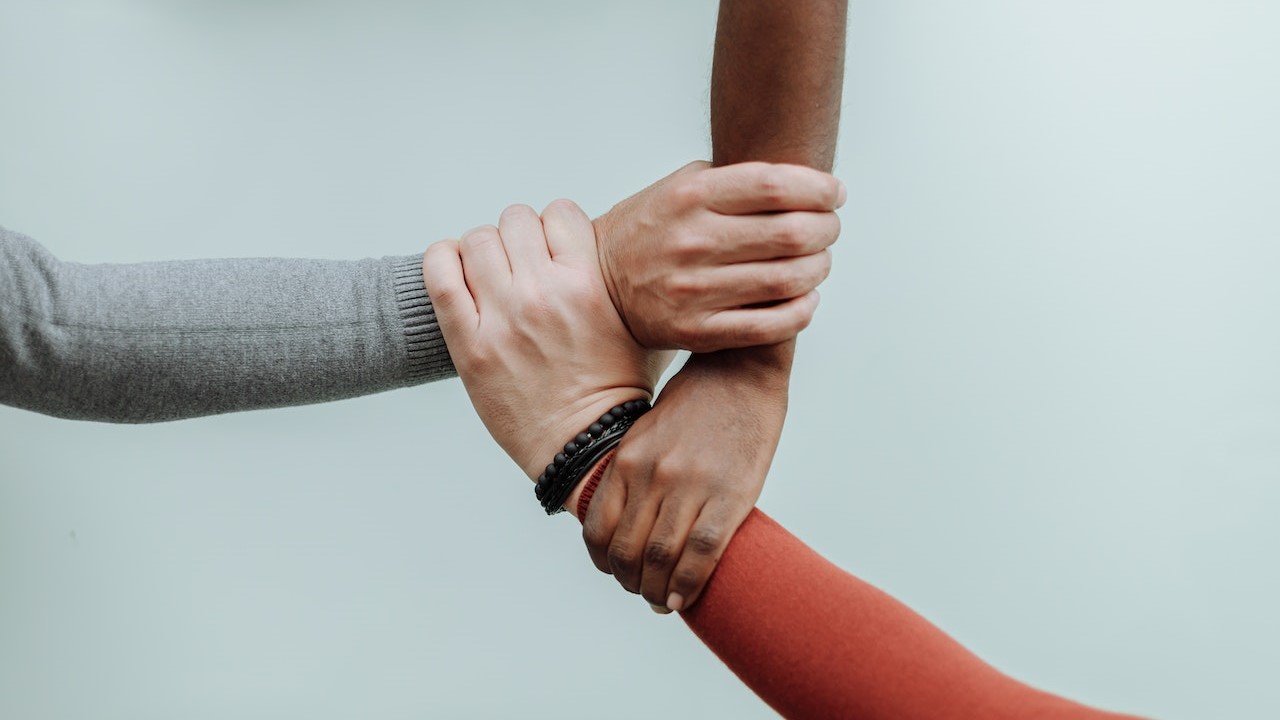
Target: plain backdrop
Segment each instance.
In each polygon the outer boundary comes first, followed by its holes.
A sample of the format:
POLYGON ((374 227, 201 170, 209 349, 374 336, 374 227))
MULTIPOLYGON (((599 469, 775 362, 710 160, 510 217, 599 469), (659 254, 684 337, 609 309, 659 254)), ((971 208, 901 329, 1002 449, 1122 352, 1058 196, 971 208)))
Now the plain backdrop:
MULTIPOLYGON (((1000 668, 1036 685, 1102 706, 1170 718, 1278 717, 1280 551, 1280 217, 1280 6, 1273 2, 1116 0, 853 2, 838 171, 851 194, 818 322, 802 336, 788 423, 761 505, 835 562, 899 597, 1000 668)), ((765 718, 773 715, 672 617, 659 617, 591 567, 572 519, 542 517, 526 481, 482 430, 457 380, 345 402, 144 427, 76 423, 0 408, 0 718, 765 718)), ((708 87, 716 5, 712 0, 592 1, 0 0, 0 223, 37 239, 66 261, 115 262, 226 256, 358 257, 408 253, 496 218, 506 204, 572 197, 594 214, 690 160, 708 156, 708 87)))

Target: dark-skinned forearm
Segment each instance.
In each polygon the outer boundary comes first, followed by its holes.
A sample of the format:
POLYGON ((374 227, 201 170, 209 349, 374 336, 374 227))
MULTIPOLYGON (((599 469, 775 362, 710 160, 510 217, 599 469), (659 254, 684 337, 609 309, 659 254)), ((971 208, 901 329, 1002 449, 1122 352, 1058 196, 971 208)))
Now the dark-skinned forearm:
MULTIPOLYGON (((750 161, 763 161, 806 165, 827 171, 833 167, 841 105, 846 34, 847 0, 721 0, 718 20, 711 88, 711 125, 715 166, 750 161)), ((727 352, 742 362, 772 368, 776 373, 789 374, 795 342, 727 352)), ((695 356, 689 362, 706 362, 695 356)))

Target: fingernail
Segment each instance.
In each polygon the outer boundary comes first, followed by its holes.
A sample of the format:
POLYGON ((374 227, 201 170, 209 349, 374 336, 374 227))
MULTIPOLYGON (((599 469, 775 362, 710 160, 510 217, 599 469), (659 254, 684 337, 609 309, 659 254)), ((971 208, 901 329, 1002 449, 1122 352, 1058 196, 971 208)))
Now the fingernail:
POLYGON ((650 604, 650 607, 653 612, 661 615, 670 614, 672 610, 662 606, 650 604))
POLYGON ((848 193, 847 188, 843 182, 839 180, 839 186, 838 197, 836 207, 838 208, 843 206, 847 200, 848 193))
POLYGON ((674 612, 678 612, 683 609, 684 599, 679 593, 672 592, 669 596, 666 602, 667 608, 674 612))

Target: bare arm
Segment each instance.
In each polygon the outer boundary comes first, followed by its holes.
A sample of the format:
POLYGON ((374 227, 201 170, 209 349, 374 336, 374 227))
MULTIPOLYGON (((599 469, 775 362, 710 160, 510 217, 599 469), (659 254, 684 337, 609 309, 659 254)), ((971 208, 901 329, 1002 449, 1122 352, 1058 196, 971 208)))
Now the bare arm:
MULTIPOLYGON (((658 610, 681 609, 695 602, 736 530, 757 501, 780 436, 786 412, 790 370, 795 346, 794 340, 771 346, 695 355, 665 389, 653 411, 635 425, 601 484, 601 491, 584 522, 584 538, 597 568, 613 574, 624 588, 641 594, 658 610)), ((721 165, 752 161, 807 165, 828 171, 833 163, 839 119, 847 10, 847 0, 721 0, 712 75, 711 110, 714 164, 721 165)), ((774 181, 785 186, 787 176, 781 171, 774 181)))
POLYGON ((723 165, 756 160, 805 165, 828 171, 832 169, 839 123, 845 50, 847 0, 725 0, 721 1, 712 74, 711 113, 714 165, 723 165))
MULTIPOLYGON (((711 87, 711 125, 714 166, 756 161, 804 165, 831 172, 838 136, 844 67, 847 14, 847 0, 722 0, 718 20, 711 87)), ((775 373, 789 375, 795 342, 731 352, 730 367, 735 359, 772 368, 775 373)))

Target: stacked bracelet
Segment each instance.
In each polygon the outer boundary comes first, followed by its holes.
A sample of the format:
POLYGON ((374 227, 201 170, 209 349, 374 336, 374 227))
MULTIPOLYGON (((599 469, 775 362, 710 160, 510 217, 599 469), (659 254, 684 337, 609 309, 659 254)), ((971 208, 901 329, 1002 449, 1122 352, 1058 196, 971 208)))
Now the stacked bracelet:
POLYGON ((652 408, 646 400, 634 400, 612 408, 565 445, 562 452, 556 455, 553 461, 537 479, 535 494, 549 516, 563 511, 563 504, 584 476, 604 455, 617 446, 636 420, 652 408))

